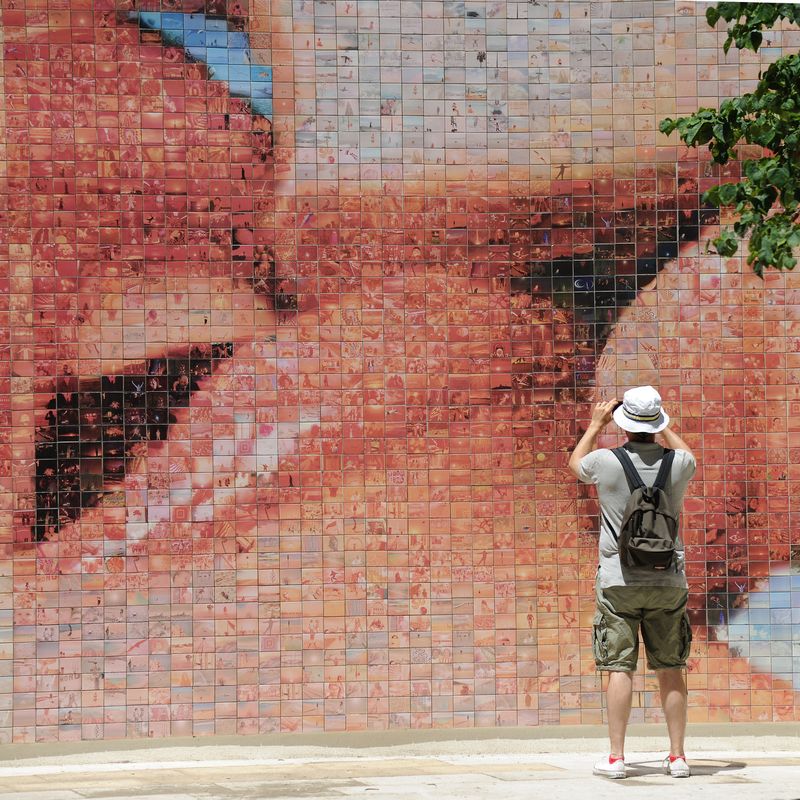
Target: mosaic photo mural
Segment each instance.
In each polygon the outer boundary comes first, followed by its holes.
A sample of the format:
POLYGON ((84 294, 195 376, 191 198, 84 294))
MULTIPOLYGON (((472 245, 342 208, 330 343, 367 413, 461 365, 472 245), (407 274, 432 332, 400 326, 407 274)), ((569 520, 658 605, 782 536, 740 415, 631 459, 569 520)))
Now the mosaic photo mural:
MULTIPOLYGON (((638 384, 654 384, 699 461, 683 516, 695 643, 688 672, 691 722, 800 720, 800 317, 800 280, 793 273, 756 278, 741 256, 723 259, 706 249, 728 214, 702 204, 704 190, 738 173, 658 132, 658 122, 754 89, 761 66, 800 46, 800 31, 770 31, 759 54, 721 51, 726 28, 709 29, 702 4, 680 0, 589 2, 439 0, 5 0, 2 7, 0 186, 0 743, 223 734, 602 723, 601 684, 591 653, 598 520, 594 494, 570 477, 567 458, 588 421, 593 402, 638 384)), ((661 720, 654 677, 639 668, 633 722, 661 720)))

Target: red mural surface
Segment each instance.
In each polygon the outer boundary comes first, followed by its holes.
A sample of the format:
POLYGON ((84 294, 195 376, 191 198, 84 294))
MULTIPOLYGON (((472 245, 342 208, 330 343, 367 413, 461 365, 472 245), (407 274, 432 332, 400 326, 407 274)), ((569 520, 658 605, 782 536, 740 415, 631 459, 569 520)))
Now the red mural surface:
MULTIPOLYGON (((541 725, 602 722, 601 683, 591 653, 598 524, 594 498, 565 468, 595 401, 647 382, 657 386, 700 465, 682 515, 695 643, 689 669, 690 721, 798 720, 799 706, 800 541, 797 531, 800 285, 792 274, 756 278, 740 258, 720 260, 704 246, 720 225, 720 210, 704 206, 702 192, 728 176, 657 132, 658 120, 748 89, 759 72, 759 57, 723 53, 698 4, 660 3, 644 18, 637 3, 319 2, 54 2, 11 0, 2 8, 0 431, 0 742, 322 730, 541 725)), ((640 668, 635 722, 661 719, 654 678, 640 668)), ((761 59, 798 44, 798 32, 778 31, 761 59)))

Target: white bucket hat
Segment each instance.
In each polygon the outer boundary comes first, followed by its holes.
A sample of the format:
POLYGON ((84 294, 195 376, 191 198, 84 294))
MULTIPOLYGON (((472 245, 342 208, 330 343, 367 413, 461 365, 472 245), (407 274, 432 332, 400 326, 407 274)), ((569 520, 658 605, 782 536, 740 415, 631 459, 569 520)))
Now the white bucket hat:
POLYGON ((641 386, 628 389, 623 396, 623 403, 613 412, 613 418, 616 424, 624 430, 633 433, 656 433, 666 428, 670 420, 669 416, 662 408, 661 395, 651 386, 641 386))

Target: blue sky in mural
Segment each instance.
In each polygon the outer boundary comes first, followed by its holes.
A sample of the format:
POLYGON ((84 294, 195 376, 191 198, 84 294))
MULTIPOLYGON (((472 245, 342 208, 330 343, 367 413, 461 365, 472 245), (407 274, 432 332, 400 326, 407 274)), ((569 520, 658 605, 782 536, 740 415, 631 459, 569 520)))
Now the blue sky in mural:
POLYGON ((254 113, 271 119, 273 110, 272 97, 272 72, 270 67, 253 62, 248 35, 244 32, 230 30, 226 19, 209 17, 201 13, 188 14, 169 12, 131 12, 131 18, 138 21, 140 27, 160 31, 165 43, 182 47, 191 58, 207 65, 211 79, 224 82, 228 85, 231 95, 248 100, 254 113))
POLYGON ((717 629, 721 639, 726 637, 731 649, 748 658, 755 668, 792 682, 795 689, 800 690, 800 574, 791 574, 787 572, 774 573, 749 594, 748 607, 734 610, 731 614, 727 631, 721 626, 717 629))

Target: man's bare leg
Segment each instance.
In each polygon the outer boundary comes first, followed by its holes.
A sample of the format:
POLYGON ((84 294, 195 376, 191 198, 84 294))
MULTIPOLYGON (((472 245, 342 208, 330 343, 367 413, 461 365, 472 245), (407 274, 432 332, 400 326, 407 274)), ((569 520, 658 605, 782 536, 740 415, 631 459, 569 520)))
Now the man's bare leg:
POLYGON ((606 695, 610 744, 612 757, 622 757, 624 753, 624 746, 627 726, 630 714, 632 701, 632 672, 610 671, 606 695))
POLYGON ((659 681, 660 697, 667 725, 670 741, 670 754, 676 756, 684 756, 685 735, 687 720, 687 689, 681 669, 664 669, 655 671, 659 681))

